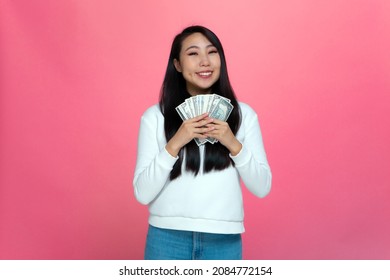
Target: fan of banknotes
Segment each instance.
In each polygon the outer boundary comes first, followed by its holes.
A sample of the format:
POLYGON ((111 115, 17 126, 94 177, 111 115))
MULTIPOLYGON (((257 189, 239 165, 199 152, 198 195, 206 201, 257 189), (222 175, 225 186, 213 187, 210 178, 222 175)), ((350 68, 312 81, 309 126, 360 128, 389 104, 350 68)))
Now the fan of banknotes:
MULTIPOLYGON (((216 94, 203 94, 201 95, 197 95, 186 99, 183 103, 176 107, 176 110, 182 119, 183 121, 188 119, 193 118, 202 114, 208 112, 210 118, 226 121, 234 107, 229 99, 216 94)), ((205 139, 200 139, 196 138, 194 139, 198 146, 205 144, 207 142, 213 144, 218 141, 214 138, 209 137, 205 139)))

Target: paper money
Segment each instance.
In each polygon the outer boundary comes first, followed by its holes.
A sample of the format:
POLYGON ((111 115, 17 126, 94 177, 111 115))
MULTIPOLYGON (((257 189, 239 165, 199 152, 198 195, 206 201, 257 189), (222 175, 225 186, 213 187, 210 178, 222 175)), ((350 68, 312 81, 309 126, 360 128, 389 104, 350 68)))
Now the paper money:
POLYGON ((221 98, 214 108, 212 112, 208 115, 212 118, 218 119, 219 120, 226 121, 228 118, 230 114, 233 109, 233 105, 232 105, 227 101, 225 99, 221 98))
MULTIPOLYGON (((208 112, 210 117, 219 120, 226 121, 230 115, 234 107, 229 99, 216 94, 206 94, 202 95, 198 95, 188 98, 175 109, 183 121, 203 114, 208 112)), ((217 140, 213 138, 209 137, 205 139, 200 139, 196 138, 194 139, 198 146, 205 144, 207 142, 213 144, 217 142, 217 140)))

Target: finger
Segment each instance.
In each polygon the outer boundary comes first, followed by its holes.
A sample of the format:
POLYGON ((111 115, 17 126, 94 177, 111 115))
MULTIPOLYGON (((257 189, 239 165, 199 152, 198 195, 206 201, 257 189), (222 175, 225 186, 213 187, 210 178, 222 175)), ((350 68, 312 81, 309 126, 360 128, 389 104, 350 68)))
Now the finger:
POLYGON ((213 123, 208 123, 210 124, 205 125, 205 127, 210 128, 212 128, 214 130, 218 129, 219 126, 213 123))
POLYGON ((215 129, 214 127, 199 127, 201 128, 197 128, 193 131, 196 133, 200 133, 202 134, 207 133, 215 129))
POLYGON ((204 135, 206 134, 195 133, 193 138, 195 138, 204 139, 208 137, 209 136, 204 135))
POLYGON ((188 119, 193 122, 197 122, 207 117, 208 117, 208 113, 204 113, 204 114, 198 116, 191 119, 188 119))
POLYGON ((203 134, 206 138, 209 137, 217 139, 219 138, 218 135, 219 134, 213 133, 213 131, 209 132, 203 134))
POLYGON ((201 127, 206 126, 212 123, 213 121, 214 120, 210 118, 208 119, 203 119, 193 124, 195 124, 195 127, 201 127))
POLYGON ((213 119, 213 123, 221 125, 226 124, 226 122, 221 120, 215 119, 213 119))

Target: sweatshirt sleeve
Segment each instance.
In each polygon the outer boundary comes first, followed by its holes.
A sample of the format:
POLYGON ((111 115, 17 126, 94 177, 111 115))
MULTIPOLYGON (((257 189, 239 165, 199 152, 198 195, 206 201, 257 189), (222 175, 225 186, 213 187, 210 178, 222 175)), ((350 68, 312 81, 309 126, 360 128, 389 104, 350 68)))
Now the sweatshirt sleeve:
POLYGON ((233 160, 243 182, 248 189, 255 195, 262 198, 266 196, 270 191, 271 187, 272 175, 267 159, 264 147, 259 123, 257 115, 247 104, 245 109, 250 111, 245 117, 242 124, 244 130, 244 139, 242 142, 242 150, 235 156, 230 156, 233 160))
POLYGON ((173 157, 166 151, 165 146, 161 149, 159 145, 156 133, 157 127, 159 125, 157 116, 147 111, 141 118, 138 140, 137 160, 135 170, 133 183, 135 196, 138 201, 143 204, 148 204, 155 199, 163 188, 167 181, 174 164, 177 161, 178 157, 173 157))

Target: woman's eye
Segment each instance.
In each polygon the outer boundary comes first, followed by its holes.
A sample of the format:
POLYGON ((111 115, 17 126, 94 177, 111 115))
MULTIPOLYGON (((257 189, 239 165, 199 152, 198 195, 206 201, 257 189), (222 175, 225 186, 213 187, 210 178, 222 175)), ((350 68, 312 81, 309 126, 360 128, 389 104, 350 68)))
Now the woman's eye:
POLYGON ((197 55, 197 53, 195 52, 191 52, 187 54, 190 56, 197 55))

